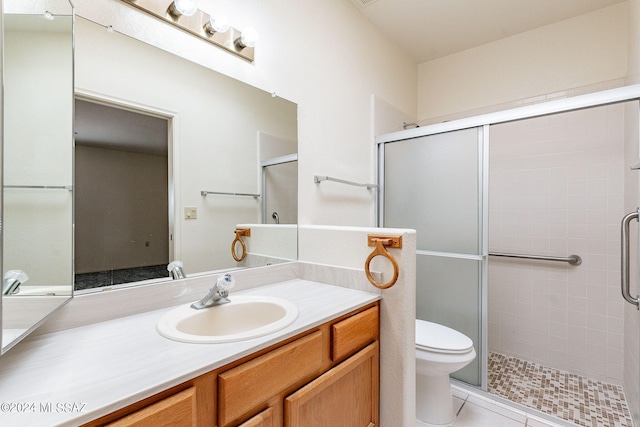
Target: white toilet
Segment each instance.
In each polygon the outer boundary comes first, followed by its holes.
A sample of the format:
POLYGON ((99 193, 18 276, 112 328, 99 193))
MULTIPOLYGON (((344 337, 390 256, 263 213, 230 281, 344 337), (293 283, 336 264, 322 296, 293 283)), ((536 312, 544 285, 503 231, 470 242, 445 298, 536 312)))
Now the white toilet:
POLYGON ((476 354, 472 340, 460 332, 439 324, 416 319, 416 392, 417 419, 428 425, 439 426, 451 426, 455 421, 456 415, 454 411, 449 374, 463 368, 476 358, 476 354))

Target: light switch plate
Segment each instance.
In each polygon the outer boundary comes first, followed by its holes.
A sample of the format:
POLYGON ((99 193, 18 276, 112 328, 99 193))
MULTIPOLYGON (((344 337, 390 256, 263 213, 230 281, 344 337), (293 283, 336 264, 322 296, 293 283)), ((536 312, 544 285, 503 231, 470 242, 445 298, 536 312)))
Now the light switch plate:
POLYGON ((184 210, 184 215, 185 219, 197 219, 197 208, 195 207, 185 207, 184 210))

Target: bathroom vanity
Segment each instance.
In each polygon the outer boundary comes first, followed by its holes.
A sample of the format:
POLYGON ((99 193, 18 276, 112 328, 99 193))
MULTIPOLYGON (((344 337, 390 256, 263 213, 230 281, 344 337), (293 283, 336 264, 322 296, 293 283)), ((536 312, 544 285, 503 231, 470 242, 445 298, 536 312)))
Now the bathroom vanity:
POLYGON ((5 403, 0 419, 1 425, 157 425, 157 420, 175 420, 178 425, 217 426, 280 426, 338 425, 347 416, 346 425, 379 425, 379 295, 300 279, 295 279, 235 293, 285 298, 298 306, 298 318, 288 327, 263 337, 236 342, 217 344, 195 344, 172 341, 159 335, 155 328, 159 319, 173 308, 162 309, 28 338, 3 357, 0 366, 0 401, 5 403))
POLYGON ((286 424, 293 427, 339 425, 378 426, 379 377, 379 305, 375 303, 309 330, 294 337, 148 398, 85 425, 90 426, 110 425, 117 426, 157 426, 160 420, 178 425, 217 426, 274 426, 286 424))

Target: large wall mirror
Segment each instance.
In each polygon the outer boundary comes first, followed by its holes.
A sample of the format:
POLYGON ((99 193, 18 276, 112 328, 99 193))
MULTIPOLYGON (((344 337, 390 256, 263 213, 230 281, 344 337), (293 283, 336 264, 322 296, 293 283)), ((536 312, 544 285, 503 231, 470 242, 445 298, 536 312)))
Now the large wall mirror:
POLYGON ((170 280, 167 264, 174 260, 182 261, 184 273, 189 276, 223 270, 252 267, 297 259, 297 106, 291 102, 104 27, 76 15, 75 188, 75 290, 80 294, 110 287, 170 280), (243 238, 247 255, 238 262, 231 250, 237 227, 252 229, 250 235, 243 238))
POLYGON ((3 94, 2 231, 2 265, 3 283, 2 306, 2 352, 6 351, 54 310, 69 300, 72 294, 73 271, 73 10, 68 0, 52 0, 33 2, 23 2, 19 0, 5 0, 3 6, 3 94))

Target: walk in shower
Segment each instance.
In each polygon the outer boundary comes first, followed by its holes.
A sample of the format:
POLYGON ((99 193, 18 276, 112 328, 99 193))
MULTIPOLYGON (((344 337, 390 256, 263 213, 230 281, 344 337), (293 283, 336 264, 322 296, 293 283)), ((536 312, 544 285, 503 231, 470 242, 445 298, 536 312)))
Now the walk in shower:
POLYGON ((261 174, 261 216, 263 224, 297 224, 298 220, 297 215, 298 170, 297 165, 297 141, 285 139, 259 131, 258 140, 261 174))
MULTIPOLYGON (((629 169, 638 159, 638 87, 631 87, 395 133, 378 137, 380 193, 379 224, 386 227, 406 227, 418 230, 417 273, 417 317, 450 326, 473 339, 478 355, 476 363, 452 375, 459 384, 491 393, 494 397, 580 426, 632 426, 631 415, 638 408, 637 324, 639 319, 636 308, 626 303, 620 294, 621 258, 621 219, 638 205, 638 172, 629 169)), ((637 283, 637 264, 633 262, 632 280, 637 283)), ((631 245, 632 257, 638 258, 637 243, 631 245)), ((632 233, 637 234, 637 226, 632 222, 632 233)))

